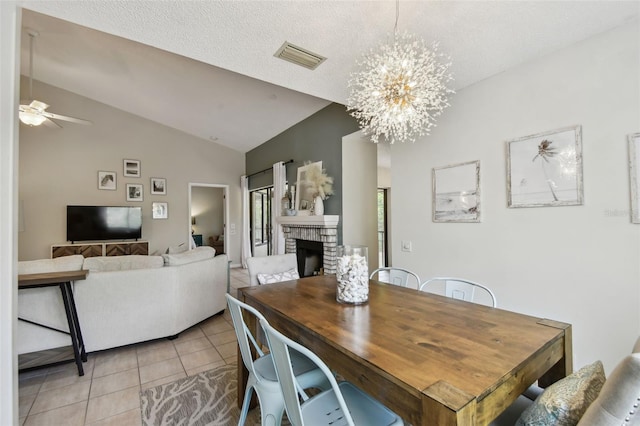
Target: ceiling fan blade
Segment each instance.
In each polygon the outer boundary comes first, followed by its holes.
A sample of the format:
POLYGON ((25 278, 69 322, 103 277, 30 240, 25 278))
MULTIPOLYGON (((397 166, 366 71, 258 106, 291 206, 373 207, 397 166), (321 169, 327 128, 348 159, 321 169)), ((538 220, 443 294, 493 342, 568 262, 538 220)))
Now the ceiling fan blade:
POLYGON ((48 118, 43 122, 44 127, 45 126, 51 128, 62 128, 62 126, 56 122, 48 118))
POLYGON ((86 125, 90 125, 94 124, 91 121, 78 118, 72 117, 56 114, 49 112, 42 112, 42 115, 48 118, 72 122, 74 123, 86 125))

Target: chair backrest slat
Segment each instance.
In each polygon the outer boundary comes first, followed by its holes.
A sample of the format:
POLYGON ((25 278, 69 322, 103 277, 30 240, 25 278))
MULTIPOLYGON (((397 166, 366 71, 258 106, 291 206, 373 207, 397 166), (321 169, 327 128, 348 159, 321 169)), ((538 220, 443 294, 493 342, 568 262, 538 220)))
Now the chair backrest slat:
POLYGON ((403 287, 408 287, 411 279, 415 280, 415 288, 419 287, 421 282, 419 276, 415 273, 407 269, 394 267, 383 267, 375 270, 370 274, 370 279, 377 279, 378 281, 400 286, 403 287))
POLYGON ((228 305, 242 358, 245 366, 249 372, 257 376, 253 364, 254 361, 249 344, 251 342, 259 356, 263 356, 264 354, 243 318, 243 309, 255 316, 257 321, 262 321, 264 318, 261 313, 254 308, 234 298, 228 294, 226 294, 228 305))
POLYGON ((434 282, 441 281, 445 283, 445 295, 448 297, 460 300, 477 303, 475 291, 478 289, 483 289, 491 300, 491 306, 495 308, 497 307, 497 300, 495 294, 487 287, 479 283, 465 279, 453 277, 434 277, 421 284, 419 288, 421 291, 425 291, 426 287, 434 282))

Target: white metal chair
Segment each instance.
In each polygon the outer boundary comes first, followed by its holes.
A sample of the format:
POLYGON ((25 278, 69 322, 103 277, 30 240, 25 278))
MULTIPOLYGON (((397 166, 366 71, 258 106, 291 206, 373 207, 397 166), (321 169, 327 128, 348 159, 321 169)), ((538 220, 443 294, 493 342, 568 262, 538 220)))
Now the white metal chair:
POLYGON ((283 335, 264 322, 263 327, 266 333, 284 398, 288 418, 293 426, 347 425, 372 426, 400 426, 404 424, 401 418, 379 402, 350 383, 345 381, 338 384, 329 369, 320 358, 308 349, 283 335), (309 398, 303 397, 303 403, 298 398, 292 364, 293 357, 296 351, 304 355, 314 362, 323 373, 331 384, 331 388, 309 398))
POLYGON ((404 268, 390 267, 383 267, 375 270, 370 274, 370 279, 375 279, 374 276, 378 276, 377 281, 383 282, 404 287, 408 287, 411 278, 415 279, 415 288, 419 287, 421 282, 419 276, 415 273, 404 268))
POLYGON ((451 277, 434 277, 421 284, 419 290, 422 291, 430 284, 440 281, 445 281, 445 295, 448 297, 465 301, 478 303, 478 302, 475 296, 475 290, 480 289, 484 291, 491 300, 491 306, 495 308, 497 305, 497 300, 493 292, 487 287, 481 284, 466 279, 451 277))
POLYGON ((255 286, 259 285, 257 277, 258 274, 272 274, 281 273, 291 269, 298 271, 297 262, 297 258, 295 253, 288 253, 288 254, 257 257, 251 257, 246 259, 251 286, 255 286))
MULTIPOLYGON (((228 294, 226 294, 229 309, 233 322, 243 362, 249 372, 249 376, 243 402, 242 409, 238 424, 240 426, 245 424, 252 393, 255 388, 260 405, 262 426, 275 426, 280 425, 284 409, 284 400, 275 370, 271 354, 265 354, 250 331, 243 317, 243 310, 255 316, 261 324, 267 324, 266 319, 254 308, 241 302, 228 294), (251 354, 250 341, 257 355, 256 360, 251 354)), ((298 353, 292 353, 292 363, 295 377, 300 386, 299 390, 303 397, 307 397, 303 390, 310 388, 329 389, 329 384, 323 372, 317 368, 313 362, 303 355, 298 353)))

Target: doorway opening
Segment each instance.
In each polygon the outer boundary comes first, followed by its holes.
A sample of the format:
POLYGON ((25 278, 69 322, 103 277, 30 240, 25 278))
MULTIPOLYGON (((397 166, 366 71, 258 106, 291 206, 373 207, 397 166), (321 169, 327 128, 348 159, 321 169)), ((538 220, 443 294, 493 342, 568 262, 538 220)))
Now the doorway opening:
POLYGON ((257 257, 267 256, 272 254, 272 231, 271 226, 272 220, 271 207, 273 187, 272 186, 254 190, 250 192, 250 219, 251 227, 250 231, 252 256, 257 257))
POLYGON ((189 183, 189 206, 188 241, 191 241, 191 246, 212 246, 216 251, 216 255, 228 253, 229 251, 226 235, 230 235, 227 228, 228 208, 227 198, 229 187, 226 185, 199 183, 189 183))
POLYGON ((385 267, 389 265, 388 252, 388 189, 384 188, 379 188, 377 194, 377 207, 378 219, 377 223, 378 229, 378 253, 379 267, 385 267))

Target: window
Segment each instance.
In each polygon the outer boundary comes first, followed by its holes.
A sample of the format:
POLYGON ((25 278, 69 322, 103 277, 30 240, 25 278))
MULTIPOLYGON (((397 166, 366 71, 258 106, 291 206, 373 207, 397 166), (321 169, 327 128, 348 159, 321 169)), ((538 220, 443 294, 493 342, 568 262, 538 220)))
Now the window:
POLYGON ((388 251, 387 212, 387 207, 388 199, 387 189, 378 189, 377 197, 378 203, 378 245, 379 267, 388 266, 388 251))
MULTIPOLYGON (((252 234, 253 248, 266 245, 267 249, 267 254, 271 254, 270 244, 271 236, 271 211, 272 187, 251 191, 251 221, 252 225, 251 230, 252 234)), ((256 255, 254 250, 254 256, 256 255)))

